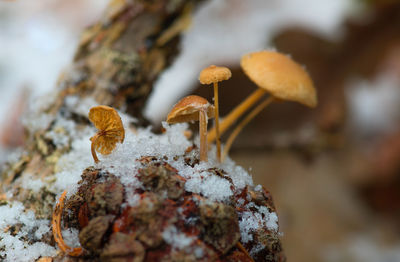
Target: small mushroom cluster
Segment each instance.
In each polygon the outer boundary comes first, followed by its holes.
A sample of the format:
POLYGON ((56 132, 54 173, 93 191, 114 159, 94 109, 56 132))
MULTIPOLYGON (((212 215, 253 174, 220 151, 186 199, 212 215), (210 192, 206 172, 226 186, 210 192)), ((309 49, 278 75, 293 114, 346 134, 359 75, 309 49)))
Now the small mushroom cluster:
POLYGON ((212 65, 201 71, 199 79, 202 84, 214 84, 214 106, 210 104, 207 100, 199 96, 191 95, 183 98, 176 104, 167 116, 167 121, 169 124, 193 121, 199 121, 200 151, 200 160, 208 162, 207 151, 207 128, 208 118, 212 118, 215 116, 216 135, 217 147, 217 158, 220 163, 221 155, 219 132, 219 113, 218 90, 218 82, 229 79, 231 76, 231 71, 225 67, 219 67, 212 65))
POLYGON ((228 68, 212 65, 202 70, 199 77, 200 84, 214 84, 214 107, 203 98, 198 96, 188 96, 179 101, 173 108, 167 118, 167 123, 174 123, 191 121, 200 119, 200 161, 207 161, 207 144, 205 138, 210 143, 216 141, 217 153, 216 157, 219 162, 223 161, 227 155, 232 144, 242 129, 260 112, 273 101, 285 100, 297 102, 311 108, 317 107, 317 95, 312 81, 310 77, 303 67, 284 54, 274 51, 267 51, 265 50, 244 55, 241 60, 240 64, 244 72, 259 88, 255 91, 236 107, 219 123, 218 82, 228 80, 231 76, 231 72, 228 68), (224 152, 221 158, 221 153, 220 136, 228 129, 253 106, 254 107, 243 119, 232 132, 228 138, 224 148, 224 152), (209 131, 207 139, 207 119, 201 120, 207 117, 215 116, 215 126, 209 131), (268 92, 269 96, 262 102, 256 105, 268 92), (206 111, 210 113, 205 114, 206 111))

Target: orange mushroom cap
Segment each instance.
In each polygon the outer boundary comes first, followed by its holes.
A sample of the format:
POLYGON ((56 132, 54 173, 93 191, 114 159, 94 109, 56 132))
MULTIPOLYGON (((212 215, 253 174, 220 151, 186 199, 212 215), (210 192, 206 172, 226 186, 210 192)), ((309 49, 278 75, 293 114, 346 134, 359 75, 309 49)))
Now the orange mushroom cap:
POLYGON ((288 100, 298 102, 312 108, 317 105, 317 95, 312 81, 310 77, 303 67, 285 55, 274 51, 261 51, 244 55, 241 60, 241 66, 245 73, 252 81, 275 97, 284 100, 288 100))
POLYGON ((207 110, 207 118, 214 118, 214 108, 207 100, 202 97, 194 95, 190 95, 181 99, 171 110, 167 117, 167 123, 177 123, 193 121, 199 121, 199 111, 203 109, 207 110))
POLYGON ((213 65, 209 66, 210 67, 205 68, 201 71, 199 76, 199 80, 201 84, 209 84, 222 81, 227 80, 232 77, 231 76, 231 71, 226 67, 221 67, 213 65))
POLYGON ((124 141, 125 133, 123 125, 120 116, 114 108, 102 105, 91 108, 89 114, 89 119, 95 126, 99 131, 99 136, 94 140, 96 150, 102 154, 110 154, 115 147, 117 142, 121 143, 124 141))

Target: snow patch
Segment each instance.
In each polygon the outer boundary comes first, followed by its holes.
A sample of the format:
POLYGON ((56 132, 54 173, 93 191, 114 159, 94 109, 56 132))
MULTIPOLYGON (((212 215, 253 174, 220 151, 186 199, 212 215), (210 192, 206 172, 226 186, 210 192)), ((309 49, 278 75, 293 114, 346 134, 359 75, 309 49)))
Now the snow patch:
POLYGON ((246 205, 247 208, 252 208, 257 210, 256 212, 250 211, 244 211, 239 214, 240 218, 239 225, 241 236, 241 240, 246 243, 253 240, 253 235, 251 234, 260 229, 266 228, 271 231, 278 232, 278 218, 276 212, 269 212, 268 208, 264 206, 259 206, 252 203, 246 205))
POLYGON ((177 228, 174 226, 169 226, 164 230, 162 234, 164 241, 171 245, 174 249, 182 250, 189 246, 195 241, 196 241, 196 238, 189 236, 182 232, 179 232, 177 228))
POLYGON ((44 234, 50 231, 50 221, 43 219, 36 219, 33 211, 26 211, 21 202, 11 202, 6 205, 0 206, 0 256, 5 259, 2 261, 33 261, 41 256, 56 256, 56 249, 49 245, 40 241, 40 240, 44 234), (22 226, 16 234, 11 232, 11 226, 22 226), (30 241, 24 241, 24 239, 28 239, 30 241))

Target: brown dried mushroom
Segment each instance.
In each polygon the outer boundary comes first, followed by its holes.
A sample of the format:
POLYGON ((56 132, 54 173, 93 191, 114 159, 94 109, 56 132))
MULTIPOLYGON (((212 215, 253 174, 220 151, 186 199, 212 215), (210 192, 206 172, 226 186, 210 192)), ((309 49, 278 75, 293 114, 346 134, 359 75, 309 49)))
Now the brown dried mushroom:
POLYGON ((199 76, 199 80, 201 84, 213 84, 214 88, 214 96, 215 118, 216 141, 217 151, 217 158, 218 162, 221 162, 221 150, 219 130, 219 109, 218 86, 218 82, 230 79, 231 77, 231 72, 228 68, 224 67, 220 67, 212 65, 206 68, 201 71, 199 76))
POLYGON ((102 105, 91 108, 89 114, 89 119, 95 126, 99 131, 92 137, 90 139, 92 143, 91 148, 92 155, 95 162, 98 163, 99 159, 97 158, 96 151, 100 152, 102 154, 110 154, 115 147, 118 142, 123 143, 125 135, 124 128, 120 116, 114 108, 107 106, 102 105))
POLYGON ((174 106, 170 112, 167 117, 167 122, 171 124, 176 123, 195 121, 199 121, 200 148, 200 161, 208 161, 207 154, 207 128, 208 118, 214 118, 214 107, 205 99, 199 96, 194 95, 190 95, 182 99, 174 106))

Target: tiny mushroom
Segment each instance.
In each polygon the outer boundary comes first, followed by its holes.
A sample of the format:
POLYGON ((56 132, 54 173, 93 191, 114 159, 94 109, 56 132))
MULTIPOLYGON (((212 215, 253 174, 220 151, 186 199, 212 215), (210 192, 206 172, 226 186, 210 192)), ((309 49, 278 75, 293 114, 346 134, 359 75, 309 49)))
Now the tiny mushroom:
POLYGON ((190 95, 182 99, 174 106, 170 112, 167 117, 167 122, 171 124, 176 123, 195 121, 199 121, 200 148, 200 160, 208 162, 207 153, 207 126, 208 118, 214 117, 214 107, 205 99, 199 96, 194 95, 190 95))
POLYGON ((223 159, 228 152, 235 138, 246 124, 252 120, 261 110, 270 104, 273 100, 284 100, 297 102, 312 108, 316 107, 317 103, 317 95, 312 81, 310 77, 303 67, 285 55, 274 51, 262 51, 258 52, 252 53, 243 56, 241 60, 241 66, 246 75, 258 86, 261 92, 255 90, 256 97, 244 107, 237 110, 243 103, 233 110, 226 119, 231 122, 223 123, 222 121, 221 126, 227 128, 232 124, 249 108, 254 104, 263 96, 266 91, 271 95, 267 99, 252 110, 242 121, 231 134, 227 141, 224 151, 223 159))
POLYGON ((200 83, 209 85, 209 84, 213 83, 214 89, 214 96, 215 118, 216 141, 217 151, 217 159, 219 163, 221 160, 221 150, 219 130, 219 110, 218 87, 218 82, 230 79, 231 77, 231 72, 229 68, 212 65, 206 68, 205 68, 200 72, 199 79, 200 83))
POLYGON ((123 143, 125 135, 125 131, 120 117, 116 110, 113 108, 108 106, 100 105, 101 106, 91 107, 89 114, 89 119, 95 126, 99 131, 92 137, 90 139, 92 143, 91 148, 92 155, 95 162, 98 163, 99 159, 97 158, 96 151, 100 152, 102 154, 110 154, 115 147, 118 142, 123 143))
MULTIPOLYGON (((312 108, 317 105, 317 99, 316 92, 311 79, 303 67, 285 55, 275 51, 265 51, 256 52, 244 55, 241 60, 241 66, 245 73, 253 82, 257 84, 258 88, 245 100, 231 111, 221 122, 219 131, 221 135, 239 118, 268 92, 274 97, 281 100, 286 100, 298 102, 312 108)), ((214 128, 209 132, 208 141, 210 143, 216 139, 216 131, 214 128)))

